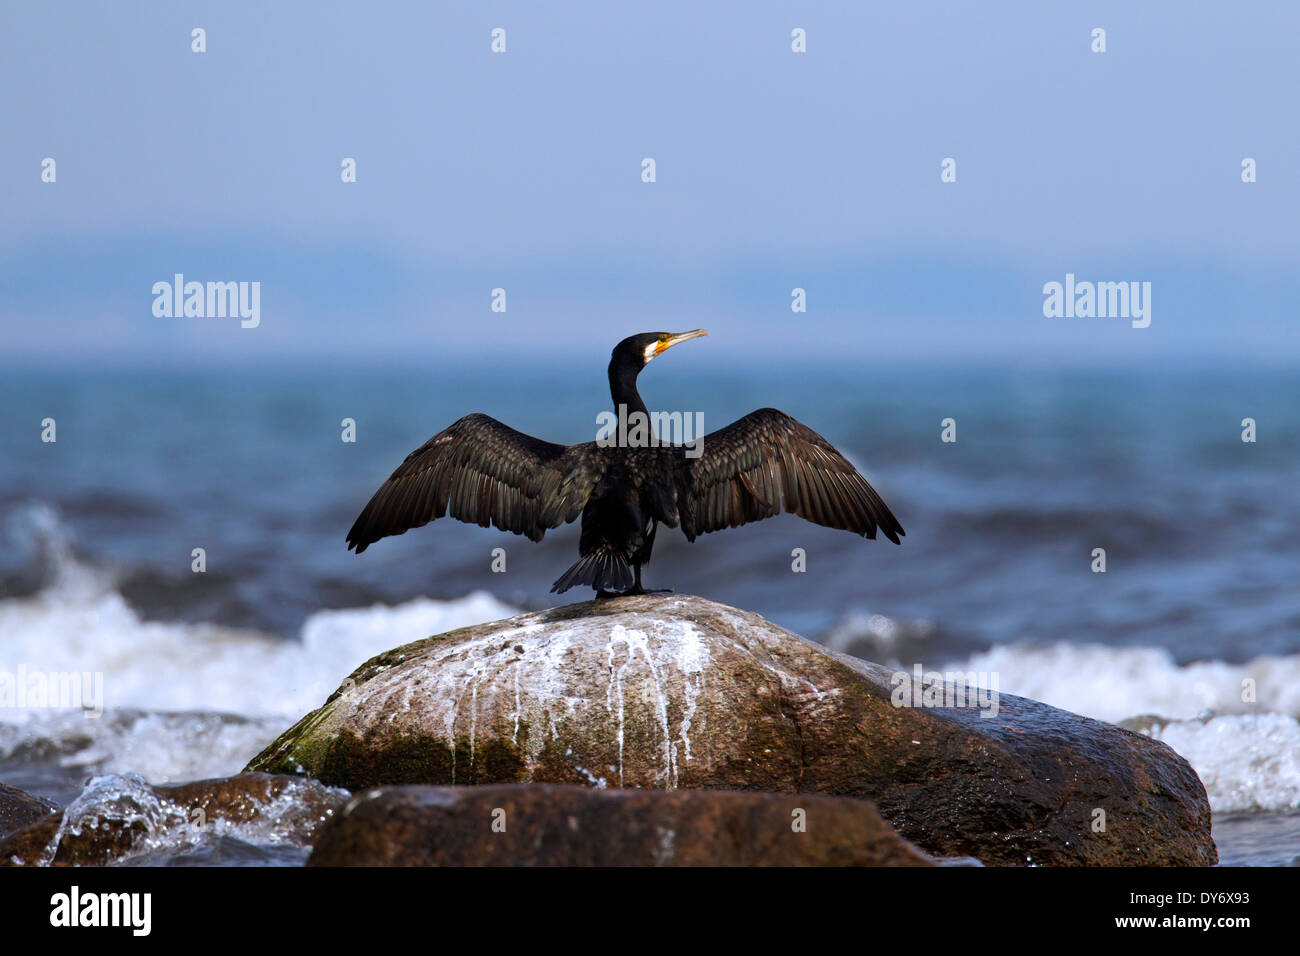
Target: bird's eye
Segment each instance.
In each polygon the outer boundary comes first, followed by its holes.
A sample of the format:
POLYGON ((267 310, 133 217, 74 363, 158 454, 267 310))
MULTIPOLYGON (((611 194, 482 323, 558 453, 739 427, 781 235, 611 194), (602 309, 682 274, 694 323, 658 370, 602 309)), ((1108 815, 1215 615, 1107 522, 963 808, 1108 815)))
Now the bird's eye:
POLYGON ((668 339, 668 334, 660 334, 657 340, 661 343, 665 343, 668 339))

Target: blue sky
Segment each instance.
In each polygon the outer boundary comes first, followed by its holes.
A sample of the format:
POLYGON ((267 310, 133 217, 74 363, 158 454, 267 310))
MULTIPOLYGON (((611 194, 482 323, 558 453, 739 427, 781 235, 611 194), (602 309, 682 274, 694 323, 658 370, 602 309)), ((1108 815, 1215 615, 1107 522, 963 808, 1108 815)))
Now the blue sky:
POLYGON ((742 3, 224 4, 7 4, 0 14, 3 137, 0 141, 0 346, 7 362, 383 361, 471 355, 484 336, 517 354, 604 354, 623 333, 703 326, 737 352, 835 355, 848 359, 1144 362, 1299 358, 1300 130, 1293 116, 1300 82, 1300 3, 742 3), (1084 279, 1152 282, 1152 327, 1136 331, 1121 319, 1044 319, 1041 286, 1070 272, 1084 279), (189 279, 261 282, 262 325, 250 330, 228 320, 155 318, 150 287, 179 271, 189 279), (792 287, 807 288, 808 313, 790 313, 792 287), (1258 161, 1258 183, 1240 182, 1242 157, 1258 161), (489 311, 492 288, 507 289, 508 312, 489 311), (358 182, 340 182, 342 158, 357 159, 358 182), (808 53, 790 52, 792 28, 806 29, 808 53), (57 160, 57 183, 40 182, 42 158, 57 160), (939 182, 944 157, 957 160, 957 183, 939 182), (507 53, 490 52, 492 28, 506 29, 507 53), (190 52, 193 27, 206 29, 207 53, 190 52), (1090 51, 1093 27, 1107 30, 1107 52, 1090 51), (641 160, 656 159, 657 183, 641 182, 641 160))

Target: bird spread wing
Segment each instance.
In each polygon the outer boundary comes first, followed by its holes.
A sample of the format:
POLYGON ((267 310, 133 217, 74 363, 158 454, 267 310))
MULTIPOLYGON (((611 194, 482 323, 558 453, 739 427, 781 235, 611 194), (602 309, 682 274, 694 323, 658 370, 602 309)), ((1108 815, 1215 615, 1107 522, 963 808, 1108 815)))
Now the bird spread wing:
POLYGON ((578 518, 599 476, 591 456, 581 454, 587 445, 567 446, 546 442, 515 430, 486 415, 475 413, 462 418, 412 452, 370 499, 347 535, 348 546, 360 553, 380 538, 403 533, 445 515, 485 527, 492 525, 540 541, 546 530, 578 518))
POLYGON ((681 455, 675 473, 682 530, 692 542, 697 535, 733 527, 777 515, 783 509, 815 523, 875 538, 878 529, 895 544, 905 532, 877 492, 828 441, 789 415, 768 407, 754 412, 704 437, 701 455, 694 459, 681 455))

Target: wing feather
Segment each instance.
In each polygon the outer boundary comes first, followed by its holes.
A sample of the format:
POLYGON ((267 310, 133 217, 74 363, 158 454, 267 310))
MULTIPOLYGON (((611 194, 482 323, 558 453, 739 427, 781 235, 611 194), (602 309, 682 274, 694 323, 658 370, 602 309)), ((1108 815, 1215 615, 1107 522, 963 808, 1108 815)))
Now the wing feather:
POLYGON ((702 454, 697 458, 679 457, 675 471, 681 525, 687 538, 771 517, 784 510, 819 524, 875 538, 878 530, 895 543, 906 533, 883 500, 847 459, 815 431, 776 409, 766 408, 754 412, 704 437, 702 454))
POLYGON ((380 538, 399 534, 445 516, 485 527, 495 524, 498 528, 540 541, 546 530, 577 518, 602 472, 603 462, 591 443, 573 446, 556 445, 517 431, 486 415, 472 414, 462 418, 411 453, 373 495, 347 534, 348 547, 360 553, 380 538))

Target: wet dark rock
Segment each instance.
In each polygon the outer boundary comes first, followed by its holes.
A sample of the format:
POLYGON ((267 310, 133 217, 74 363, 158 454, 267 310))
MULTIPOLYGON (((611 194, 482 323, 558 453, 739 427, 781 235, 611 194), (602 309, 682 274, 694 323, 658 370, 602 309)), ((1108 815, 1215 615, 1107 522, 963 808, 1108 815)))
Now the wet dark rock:
POLYGON ((54 804, 16 788, 0 783, 0 838, 56 812, 58 808, 54 804))
POLYGON ((748 793, 690 790, 608 790, 556 785, 488 785, 473 787, 397 787, 359 795, 320 832, 308 866, 430 866, 926 866, 934 863, 886 824, 868 801, 811 794, 748 793))
POLYGON ((904 685, 919 702, 925 687, 913 677, 827 650, 750 613, 685 595, 652 595, 582 603, 459 630, 399 647, 365 663, 318 709, 302 719, 249 763, 250 770, 307 775, 350 790, 397 784, 449 785, 538 782, 668 790, 697 789, 819 793, 870 799, 898 832, 934 856, 972 856, 987 864, 1209 865, 1216 861, 1206 792, 1189 764, 1167 745, 1137 733, 1021 698, 1000 694, 996 714, 973 706, 894 706, 891 694, 904 685))

